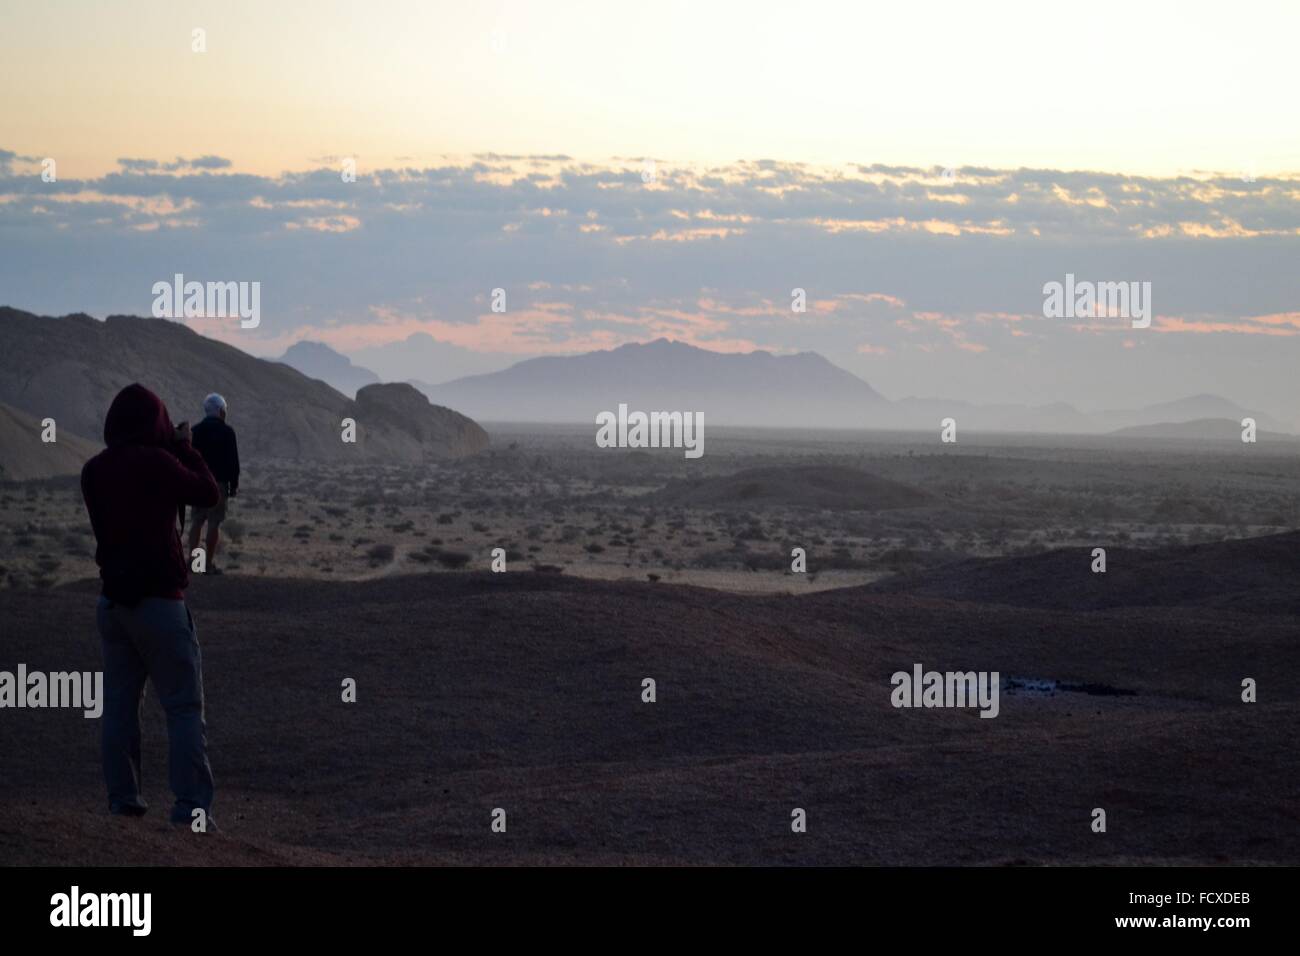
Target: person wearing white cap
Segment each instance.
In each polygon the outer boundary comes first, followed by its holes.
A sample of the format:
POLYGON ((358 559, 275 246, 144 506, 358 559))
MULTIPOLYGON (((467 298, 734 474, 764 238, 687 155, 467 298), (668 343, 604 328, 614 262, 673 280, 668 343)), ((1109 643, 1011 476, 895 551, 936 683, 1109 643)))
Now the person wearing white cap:
POLYGON ((227 514, 228 499, 237 495, 240 467, 235 432, 227 423, 227 402, 221 394, 211 393, 203 400, 204 420, 192 428, 192 444, 201 454, 216 480, 221 493, 218 503, 212 508, 195 508, 192 513, 189 534, 189 552, 191 556, 197 547, 202 528, 206 525, 206 573, 215 574, 222 573, 214 561, 219 541, 219 526, 227 514))

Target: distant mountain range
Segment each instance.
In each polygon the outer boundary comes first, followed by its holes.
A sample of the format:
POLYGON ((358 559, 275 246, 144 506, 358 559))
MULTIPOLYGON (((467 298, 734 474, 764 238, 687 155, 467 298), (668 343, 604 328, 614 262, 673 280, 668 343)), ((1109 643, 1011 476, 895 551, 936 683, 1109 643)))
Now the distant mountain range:
POLYGON ((1064 402, 1031 406, 1003 404, 979 405, 957 400, 907 398, 894 402, 890 414, 891 423, 872 427, 934 428, 942 417, 954 417, 963 429, 986 432, 1031 432, 1073 434, 1105 434, 1128 428, 1165 425, 1196 420, 1234 420, 1238 423, 1246 416, 1254 417, 1260 431, 1283 432, 1283 426, 1267 413, 1248 410, 1227 399, 1211 395, 1198 395, 1134 409, 1121 409, 1084 412, 1064 402))
MULTIPOLYGON (((1110 434, 1117 437, 1179 441, 1223 441, 1240 442, 1243 429, 1240 417, 1223 419, 1215 418, 1132 426, 1116 430, 1110 434)), ((1257 421, 1256 440, 1262 442, 1287 441, 1300 441, 1300 436, 1259 429, 1257 421)))
MULTIPOLYGON (((288 366, 257 358, 170 320, 112 316, 103 322, 86 315, 43 317, 0 306, 0 400, 29 417, 5 427, 29 427, 47 416, 56 419, 59 443, 80 436, 96 448, 102 447, 103 420, 113 396, 124 386, 138 381, 161 396, 175 422, 201 420, 203 396, 216 390, 226 396, 243 458, 290 458, 343 461, 354 458, 389 461, 412 461, 468 455, 488 446, 488 436, 475 422, 451 409, 433 406, 409 384, 372 384, 361 388, 354 400, 288 366), (343 418, 356 420, 356 444, 345 444, 340 437, 343 418)), ((5 474, 48 470, 56 453, 48 446, 34 445, 39 461, 17 461, 31 456, 6 440, 0 459, 5 474)))
POLYGON ((417 332, 399 340, 357 349, 349 353, 351 360, 357 364, 375 370, 384 381, 408 381, 417 379, 428 383, 441 383, 466 376, 498 371, 518 360, 518 355, 476 351, 451 343, 437 340, 427 333, 417 332))
POLYGON ((1140 426, 1215 420, 1232 420, 1236 429, 1236 436, 1239 441, 1241 419, 1248 417, 1256 418, 1257 429, 1279 432, 1286 431, 1285 427, 1273 417, 1259 410, 1249 410, 1219 396, 1207 394, 1201 394, 1182 399, 1150 405, 1138 410, 1121 410, 1098 412, 1092 416, 1106 431, 1140 426))
POLYGON ((304 340, 291 346, 278 361, 298 370, 308 377, 325 382, 343 394, 352 397, 360 389, 367 385, 379 383, 381 378, 369 369, 356 365, 347 357, 321 343, 304 340))
POLYGON ((1266 412, 1248 410, 1216 395, 1200 395, 1141 408, 1085 412, 1063 402, 1031 406, 1005 404, 981 405, 954 399, 908 398, 888 401, 864 381, 813 352, 778 357, 770 352, 720 353, 664 339, 569 357, 545 357, 526 360, 500 371, 460 378, 438 386, 414 379, 412 383, 433 401, 460 409, 480 421, 591 423, 597 414, 626 403, 630 410, 702 411, 706 424, 782 427, 861 428, 935 430, 943 418, 954 417, 962 430, 1100 434, 1128 427, 1215 418, 1236 420, 1254 416, 1261 431, 1284 432, 1285 428, 1266 412))
POLYGON ((865 382, 813 352, 780 357, 761 350, 744 354, 715 352, 664 339, 569 357, 543 357, 523 361, 501 371, 462 378, 437 386, 418 381, 411 382, 435 402, 456 401, 483 420, 587 423, 602 411, 614 411, 624 402, 630 410, 702 411, 706 424, 763 425, 773 427, 851 427, 862 424, 865 411, 887 407, 887 401, 865 382))
POLYGON ((936 430, 943 418, 953 417, 964 431, 1063 434, 1128 434, 1134 437, 1217 438, 1222 432, 1239 439, 1241 418, 1255 417, 1261 441, 1283 437, 1288 429, 1270 415, 1206 393, 1141 408, 1084 412, 1066 403, 981 405, 954 399, 911 398, 889 401, 863 380, 816 354, 720 353, 665 339, 572 356, 531 358, 498 371, 459 378, 445 383, 376 384, 377 376, 324 344, 308 341, 295 344, 276 362, 259 359, 170 321, 113 316, 103 323, 81 314, 54 320, 0 307, 0 332, 6 347, 0 359, 0 401, 37 418, 56 416, 61 430, 97 441, 107 403, 118 388, 136 379, 155 388, 169 404, 177 420, 200 418, 199 403, 208 390, 229 392, 233 422, 241 423, 241 440, 253 454, 329 459, 344 453, 337 422, 365 410, 367 447, 361 455, 401 460, 472 453, 488 443, 476 421, 594 424, 597 414, 627 404, 630 410, 702 412, 706 424, 794 428, 936 430), (434 404, 424 405, 416 388, 434 404))

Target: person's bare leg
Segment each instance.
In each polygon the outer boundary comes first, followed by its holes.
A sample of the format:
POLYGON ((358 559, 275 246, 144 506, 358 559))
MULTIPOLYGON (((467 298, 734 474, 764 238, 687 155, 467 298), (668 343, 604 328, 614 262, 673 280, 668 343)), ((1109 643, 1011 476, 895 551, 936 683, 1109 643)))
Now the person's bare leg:
MULTIPOLYGON (((186 558, 188 564, 192 559, 194 550, 198 547, 198 543, 200 535, 202 529, 202 525, 192 521, 189 531, 188 542, 188 549, 186 558)), ((208 556, 210 558, 210 551, 208 556)))
POLYGON ((219 526, 213 525, 209 527, 205 542, 207 551, 206 558, 209 564, 213 563, 216 555, 219 542, 219 526))

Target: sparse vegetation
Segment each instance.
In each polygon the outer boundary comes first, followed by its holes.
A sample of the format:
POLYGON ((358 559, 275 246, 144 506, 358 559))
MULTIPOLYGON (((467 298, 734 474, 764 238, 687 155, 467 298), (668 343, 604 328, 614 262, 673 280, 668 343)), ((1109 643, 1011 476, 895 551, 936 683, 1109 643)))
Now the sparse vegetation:
MULTIPOLYGON (((1035 553, 1098 544, 1142 548, 1280 533, 1300 523, 1300 465, 1290 455, 1250 459, 1219 452, 1184 454, 1021 442, 1013 448, 936 454, 931 447, 887 437, 863 445, 793 438, 788 448, 772 438, 750 449, 738 446, 691 463, 669 456, 622 457, 591 448, 583 434, 511 437, 518 447, 509 454, 428 465, 302 465, 290 462, 260 462, 222 527, 223 537, 250 573, 357 577, 402 560, 427 571, 486 570, 490 548, 505 546, 511 572, 523 567, 572 568, 575 573, 756 589, 790 590, 850 585, 971 557, 1035 553), (869 474, 897 500, 858 494, 857 473, 869 474), (807 575, 790 574, 793 547, 807 552, 807 575), (918 489, 930 496, 920 506, 907 489, 918 489)), ((37 481, 7 486, 0 498, 0 546, 7 570, 0 578, 7 587, 47 586, 94 575, 94 542, 74 482, 37 481)))

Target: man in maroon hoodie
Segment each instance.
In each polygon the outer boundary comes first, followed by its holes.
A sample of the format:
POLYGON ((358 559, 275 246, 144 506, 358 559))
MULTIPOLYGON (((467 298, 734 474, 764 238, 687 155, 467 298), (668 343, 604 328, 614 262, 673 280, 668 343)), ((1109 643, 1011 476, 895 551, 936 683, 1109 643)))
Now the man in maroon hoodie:
POLYGON ((169 740, 169 784, 176 798, 170 821, 188 825, 198 817, 214 830, 209 818, 214 785, 206 751, 201 658, 195 627, 182 594, 188 583, 188 568, 178 529, 178 513, 182 506, 212 507, 219 501, 219 488, 201 456, 191 445, 188 424, 174 429, 162 400, 139 383, 124 388, 114 399, 105 420, 104 435, 107 448, 85 464, 80 481, 96 540, 102 587, 96 615, 103 648, 105 701, 102 731, 102 757, 111 813, 138 816, 148 809, 140 794, 140 714, 146 679, 151 678, 166 714, 169 740))

